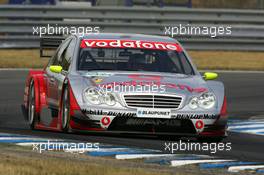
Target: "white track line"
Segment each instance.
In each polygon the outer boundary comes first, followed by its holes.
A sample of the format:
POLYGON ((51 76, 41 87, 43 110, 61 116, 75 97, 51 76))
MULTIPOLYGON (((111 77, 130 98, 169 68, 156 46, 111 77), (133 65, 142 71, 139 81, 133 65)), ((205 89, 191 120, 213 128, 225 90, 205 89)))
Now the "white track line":
POLYGON ((73 152, 71 153, 78 152, 82 152, 80 153, 87 152, 92 152, 90 151, 97 152, 110 152, 119 151, 132 150, 128 148, 102 148, 98 147, 100 148, 83 148, 67 149, 63 150, 66 152, 73 152))
POLYGON ((234 160, 214 159, 216 160, 209 159, 211 160, 172 160, 171 162, 171 166, 180 166, 192 164, 207 163, 214 163, 221 162, 225 162, 236 161, 234 160))
POLYGON ((33 137, 35 138, 25 137, 0 137, 0 141, 3 140, 46 140, 42 138, 37 138, 33 137))
POLYGON ((247 170, 253 170, 260 169, 264 168, 264 165, 248 165, 246 166, 232 166, 228 168, 228 171, 231 172, 237 172, 247 170))
POLYGON ((67 142, 49 142, 45 141, 43 142, 39 142, 21 143, 16 143, 16 145, 23 146, 43 145, 47 146, 48 145, 52 147, 51 150, 63 150, 64 152, 77 153, 92 152, 90 151, 97 152, 105 152, 120 151, 129 150, 129 148, 99 148, 101 147, 95 148, 78 148, 78 144, 79 143, 67 142), (71 148, 71 144, 75 144, 75 145, 77 148, 71 148))
POLYGON ((246 129, 238 132, 247 133, 253 133, 264 132, 264 129, 253 129, 249 130, 251 129, 246 129))
POLYGON ((48 142, 48 140, 46 141, 44 140, 40 142, 30 142, 22 143, 24 142, 20 143, 16 143, 16 145, 23 146, 31 146, 39 144, 48 145, 48 144, 52 146, 52 145, 56 145, 59 146, 65 144, 69 144, 72 142, 62 142, 58 140, 53 140, 48 142))
POLYGON ((176 156, 172 154, 129 154, 127 155, 116 155, 115 158, 120 160, 133 159, 140 159, 145 158, 160 157, 165 157, 176 156))
POLYGON ((241 129, 239 128, 243 129, 242 128, 248 129, 247 128, 263 127, 264 129, 264 124, 253 124, 251 125, 247 125, 233 126, 228 127, 229 130, 232 129, 230 130, 235 129, 241 129))
POLYGON ((246 125, 259 124, 264 124, 264 121, 258 121, 252 122, 254 121, 248 122, 249 121, 245 122, 247 121, 244 122, 240 121, 242 122, 238 122, 228 123, 229 126, 241 126, 246 125))
POLYGON ((21 136, 18 134, 4 133, 0 132, 0 135, 3 136, 12 136, 10 135, 15 136, 21 136))
POLYGON ((30 146, 37 145, 41 144, 46 143, 45 141, 43 142, 32 142, 20 143, 16 143, 16 145, 21 146, 30 146))
POLYGON ((28 68, 0 68, 0 71, 22 71, 35 70, 40 70, 42 69, 28 68))

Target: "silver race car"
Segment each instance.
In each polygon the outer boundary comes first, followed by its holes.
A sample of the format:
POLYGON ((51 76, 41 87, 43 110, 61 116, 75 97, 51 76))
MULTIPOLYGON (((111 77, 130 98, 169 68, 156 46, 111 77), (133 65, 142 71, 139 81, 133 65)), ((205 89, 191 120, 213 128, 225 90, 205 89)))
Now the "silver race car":
MULTIPOLYGON (((45 68, 41 71, 31 70, 27 78, 24 99, 23 110, 32 129, 41 129, 61 131, 88 131, 141 134, 170 135, 186 136, 219 140, 226 136, 227 116, 225 90, 222 82, 212 80, 217 79, 217 74, 206 72, 202 77, 183 48, 175 39, 167 37, 132 34, 109 34, 93 34, 82 36, 72 35, 63 40, 45 68)), ((51 38, 49 42, 54 42, 51 38)))

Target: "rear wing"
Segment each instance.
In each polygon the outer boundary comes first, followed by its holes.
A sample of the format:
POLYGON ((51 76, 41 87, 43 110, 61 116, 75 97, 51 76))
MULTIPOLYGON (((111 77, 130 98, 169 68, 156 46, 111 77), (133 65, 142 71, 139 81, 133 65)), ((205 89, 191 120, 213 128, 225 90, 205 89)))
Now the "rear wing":
POLYGON ((65 38, 66 37, 58 36, 54 36, 50 37, 41 37, 40 40, 40 57, 52 57, 54 54, 56 50, 65 38))

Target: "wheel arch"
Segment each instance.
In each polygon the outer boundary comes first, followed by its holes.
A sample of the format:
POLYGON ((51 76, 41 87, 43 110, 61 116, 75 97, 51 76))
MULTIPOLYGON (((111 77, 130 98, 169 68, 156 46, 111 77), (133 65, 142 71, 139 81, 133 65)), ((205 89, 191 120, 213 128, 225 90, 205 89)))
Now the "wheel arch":
POLYGON ((39 71, 31 70, 28 75, 26 82, 24 94, 24 104, 25 109, 28 109, 29 96, 31 83, 34 82, 35 97, 36 111, 38 113, 40 113, 41 109, 44 105, 47 105, 46 100, 46 89, 44 77, 44 71, 39 71))

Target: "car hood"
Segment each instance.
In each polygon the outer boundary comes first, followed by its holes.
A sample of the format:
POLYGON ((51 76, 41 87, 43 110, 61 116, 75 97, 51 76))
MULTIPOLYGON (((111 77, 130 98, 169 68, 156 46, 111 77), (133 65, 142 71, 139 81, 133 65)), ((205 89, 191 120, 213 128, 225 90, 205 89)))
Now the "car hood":
MULTIPOLYGON (((82 79, 84 87, 94 87, 107 88, 121 86, 135 86, 139 87, 156 85, 156 86, 164 88, 162 93, 172 93, 183 94, 188 95, 186 94, 200 93, 208 91, 209 87, 208 87, 206 82, 204 81, 200 75, 188 75, 180 74, 164 73, 142 72, 109 72, 103 71, 97 72, 92 71, 90 72, 79 72, 82 79)), ((115 88, 115 92, 118 91, 125 93, 123 87, 122 91, 121 88, 115 88)), ((141 89, 144 91, 145 89, 141 89)))

